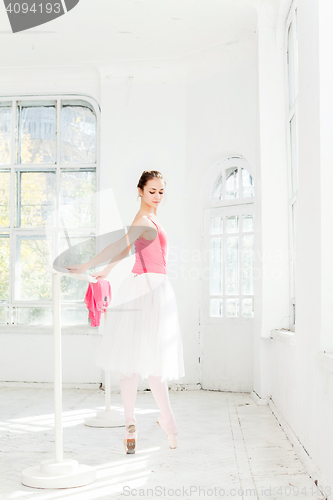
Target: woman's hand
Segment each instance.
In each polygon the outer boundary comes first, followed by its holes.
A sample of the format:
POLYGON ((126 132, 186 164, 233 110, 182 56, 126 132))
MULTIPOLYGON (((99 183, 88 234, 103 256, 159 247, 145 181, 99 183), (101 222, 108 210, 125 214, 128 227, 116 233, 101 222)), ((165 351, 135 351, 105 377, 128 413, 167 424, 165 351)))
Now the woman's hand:
POLYGON ((71 273, 81 274, 85 272, 85 264, 79 264, 77 265, 65 266, 65 269, 68 269, 70 272, 71 273))
POLYGON ((97 279, 106 279, 109 273, 109 272, 106 267, 102 271, 93 273, 89 276, 94 277, 97 279))

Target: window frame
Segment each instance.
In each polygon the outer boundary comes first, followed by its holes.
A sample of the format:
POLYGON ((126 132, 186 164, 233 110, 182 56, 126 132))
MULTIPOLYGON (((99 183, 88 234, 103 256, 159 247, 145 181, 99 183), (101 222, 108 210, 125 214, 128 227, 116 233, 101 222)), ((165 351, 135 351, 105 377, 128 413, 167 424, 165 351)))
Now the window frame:
MULTIPOLYGON (((52 331, 53 326, 45 325, 18 325, 13 323, 16 315, 15 309, 21 307, 52 308, 52 301, 35 300, 25 301, 15 299, 15 279, 14 268, 16 263, 17 239, 19 235, 25 235, 48 236, 46 227, 15 227, 15 179, 16 171, 42 172, 49 171, 55 171, 56 179, 56 218, 55 225, 52 231, 52 250, 57 256, 62 230, 59 224, 59 213, 60 177, 61 171, 95 171, 96 179, 96 194, 100 187, 100 121, 101 108, 94 98, 81 94, 46 94, 44 95, 20 95, 0 97, 1 105, 8 103, 12 110, 11 121, 10 164, 0 165, 1 171, 10 171, 10 207, 9 211, 10 227, 0 227, 0 232, 9 235, 10 241, 10 263, 9 300, 0 300, 0 307, 9 307, 9 323, 0 325, 0 333, 15 332, 19 333, 46 332, 52 331), (16 140, 19 132, 17 127, 18 109, 18 104, 31 105, 47 105, 51 103, 55 104, 56 114, 56 150, 57 154, 55 163, 22 164, 16 163, 18 156, 16 140), (95 142, 96 154, 95 163, 60 163, 61 159, 61 105, 63 101, 75 105, 87 105, 94 112, 96 119, 96 127, 95 142)), ((72 230, 77 235, 83 234, 87 237, 93 233, 96 237, 99 233, 100 223, 100 214, 99 197, 96 195, 96 225, 92 228, 76 228, 72 230)), ((83 300, 62 302, 62 308, 86 308, 83 300)), ((85 325, 64 326, 65 330, 81 331, 92 333, 90 325, 85 325)))
MULTIPOLYGON (((240 316, 236 317, 212 317, 209 315, 210 311, 210 241, 212 237, 210 234, 210 218, 214 216, 223 216, 247 214, 254 214, 254 231, 247 233, 240 232, 236 233, 240 236, 244 234, 254 234, 254 259, 255 257, 255 229, 256 225, 255 196, 249 197, 245 197, 230 199, 223 199, 217 202, 210 201, 211 190, 215 184, 219 175, 222 173, 225 194, 225 173, 228 168, 237 166, 239 169, 243 168, 248 171, 253 179, 253 174, 246 160, 240 156, 233 156, 216 163, 213 167, 204 187, 203 213, 202 226, 203 224, 202 249, 203 275, 202 280, 202 323, 208 325, 248 325, 253 324, 255 317, 255 289, 251 298, 253 298, 254 316, 249 318, 240 316)), ((242 271, 240 246, 238 256, 240 265, 239 270, 239 283, 241 284, 242 271)), ((245 298, 249 295, 243 295, 240 287, 239 294, 233 297, 240 299, 240 306, 239 311, 241 315, 241 301, 243 297, 245 298)), ((225 244, 226 240, 224 237, 223 242, 224 247, 223 258, 223 273, 225 269, 225 244)))
POLYGON ((298 119, 299 115, 298 108, 298 46, 296 34, 297 32, 297 14, 298 0, 293 0, 286 19, 285 30, 285 98, 286 128, 287 165, 288 173, 288 204, 289 248, 289 327, 290 331, 295 332, 296 326, 294 319, 296 312, 296 277, 297 257, 296 253, 297 243, 297 218, 298 196, 298 119), (289 47, 289 29, 292 24, 293 56, 294 67, 293 70, 294 79, 293 83, 294 101, 291 107, 290 100, 289 57, 290 52, 289 47), (295 168, 293 170, 291 132, 291 123, 294 118, 295 122, 295 168), (295 190, 293 193, 293 185, 295 185, 295 190), (295 213, 295 221, 293 213, 295 213), (296 175, 294 179, 294 172, 296 175))

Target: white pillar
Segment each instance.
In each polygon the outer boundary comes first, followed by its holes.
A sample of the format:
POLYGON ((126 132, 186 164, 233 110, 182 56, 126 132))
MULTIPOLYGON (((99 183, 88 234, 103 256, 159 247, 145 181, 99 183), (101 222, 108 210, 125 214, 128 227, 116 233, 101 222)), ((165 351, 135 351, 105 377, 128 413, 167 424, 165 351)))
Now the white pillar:
POLYGON ((254 354, 254 391, 265 400, 271 395, 270 375, 271 371, 271 329, 287 327, 289 311, 289 272, 288 249, 288 200, 287 196, 288 178, 285 138, 285 98, 284 63, 283 54, 277 45, 276 32, 277 13, 274 4, 263 1, 258 14, 258 156, 255 215, 257 232, 255 261, 256 273, 259 277, 255 285, 254 354))

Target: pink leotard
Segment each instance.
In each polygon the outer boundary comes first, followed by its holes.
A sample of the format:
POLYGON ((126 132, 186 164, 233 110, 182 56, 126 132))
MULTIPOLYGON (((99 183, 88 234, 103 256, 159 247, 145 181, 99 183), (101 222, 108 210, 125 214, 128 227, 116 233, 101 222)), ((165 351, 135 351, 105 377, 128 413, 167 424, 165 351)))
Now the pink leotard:
POLYGON ((166 233, 162 227, 154 222, 150 217, 148 217, 157 227, 158 234, 154 240, 148 240, 142 237, 134 241, 135 251, 135 263, 132 269, 132 273, 141 274, 149 272, 156 273, 167 274, 166 265, 167 241, 167 237, 166 233))

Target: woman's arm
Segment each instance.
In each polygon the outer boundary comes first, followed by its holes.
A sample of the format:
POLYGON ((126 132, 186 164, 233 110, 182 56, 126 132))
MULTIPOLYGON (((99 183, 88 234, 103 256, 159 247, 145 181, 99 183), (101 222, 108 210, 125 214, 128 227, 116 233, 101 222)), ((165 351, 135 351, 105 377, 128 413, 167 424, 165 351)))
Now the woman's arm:
POLYGON ((93 273, 92 272, 91 276, 96 278, 105 279, 109 274, 114 267, 123 259, 127 256, 129 252, 129 248, 126 248, 121 254, 117 256, 113 259, 111 261, 102 271, 93 273))
POLYGON ((105 263, 111 259, 109 265, 113 263, 112 268, 120 260, 122 259, 121 254, 126 250, 128 254, 131 247, 136 239, 140 237, 143 232, 150 230, 156 238, 157 233, 156 226, 152 227, 146 216, 142 216, 133 222, 128 231, 124 236, 117 241, 107 246, 107 247, 85 264, 79 265, 66 266, 66 269, 73 273, 81 273, 88 269, 105 263))
POLYGON ((112 259, 108 265, 106 266, 105 270, 107 270, 108 275, 112 269, 122 260, 128 255, 130 251, 130 247, 129 247, 124 249, 119 255, 112 259))

